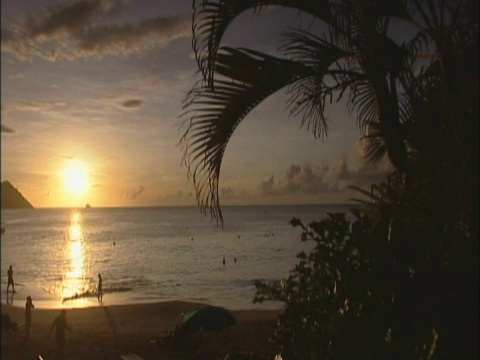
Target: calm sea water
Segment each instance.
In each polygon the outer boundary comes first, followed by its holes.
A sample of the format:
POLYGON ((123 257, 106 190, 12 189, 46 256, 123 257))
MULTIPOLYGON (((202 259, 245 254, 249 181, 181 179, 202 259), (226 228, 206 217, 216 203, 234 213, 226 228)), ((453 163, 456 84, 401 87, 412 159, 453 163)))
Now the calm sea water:
POLYGON ((327 212, 347 211, 347 206, 260 206, 256 207, 224 207, 224 228, 218 227, 196 207, 178 208, 112 208, 66 209, 2 210, 1 217, 7 228, 1 239, 1 302, 24 307, 26 296, 31 295, 37 308, 83 307, 99 305, 96 297, 83 297, 62 302, 63 299, 87 292, 96 291, 99 272, 103 276, 104 305, 130 304, 174 300, 199 301, 235 309, 280 308, 280 303, 252 304, 256 280, 277 281, 286 276, 297 262, 296 256, 300 251, 309 249, 311 244, 300 241, 300 229, 292 227, 288 222, 295 216, 306 222, 323 218, 327 212), (16 294, 6 296, 8 266, 13 265, 16 294))

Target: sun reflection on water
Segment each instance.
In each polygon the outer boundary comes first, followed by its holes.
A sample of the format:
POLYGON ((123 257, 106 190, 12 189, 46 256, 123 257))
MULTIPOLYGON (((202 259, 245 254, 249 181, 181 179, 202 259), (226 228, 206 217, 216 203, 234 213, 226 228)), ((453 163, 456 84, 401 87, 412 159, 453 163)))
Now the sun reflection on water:
MULTIPOLYGON (((67 267, 64 271, 62 289, 61 294, 63 299, 84 293, 89 290, 89 283, 87 273, 87 244, 85 238, 82 213, 75 211, 70 214, 70 222, 67 230, 67 234, 65 251, 65 255, 67 262, 67 267)), ((75 306, 78 306, 88 302, 88 299, 81 299, 75 300, 75 306)))

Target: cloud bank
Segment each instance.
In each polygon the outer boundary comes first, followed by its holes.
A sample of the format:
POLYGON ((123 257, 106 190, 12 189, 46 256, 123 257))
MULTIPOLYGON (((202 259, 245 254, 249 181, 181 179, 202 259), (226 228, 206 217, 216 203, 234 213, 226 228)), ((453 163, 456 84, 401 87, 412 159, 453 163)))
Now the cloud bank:
POLYGON ((2 27, 1 36, 1 48, 3 53, 12 55, 18 60, 27 60, 37 57, 52 61, 60 59, 74 60, 80 58, 94 57, 99 58, 110 55, 123 55, 140 54, 156 48, 164 48, 174 40, 191 36, 191 19, 186 16, 165 16, 138 21, 122 22, 115 20, 128 3, 102 0, 78 1, 72 4, 47 8, 40 12, 23 18, 13 25, 2 27))
MULTIPOLYGON (((386 172, 380 164, 376 164, 365 162, 361 162, 357 170, 350 170, 346 158, 341 158, 336 164, 332 165, 327 161, 323 160, 316 166, 306 163, 301 165, 293 164, 285 171, 285 175, 278 182, 273 175, 259 184, 258 189, 261 196, 273 196, 277 197, 286 196, 309 196, 313 198, 318 197, 319 201, 322 195, 351 191, 349 186, 356 186, 365 188, 384 179, 386 172)), ((230 194, 224 191, 222 194, 227 196, 230 194)))

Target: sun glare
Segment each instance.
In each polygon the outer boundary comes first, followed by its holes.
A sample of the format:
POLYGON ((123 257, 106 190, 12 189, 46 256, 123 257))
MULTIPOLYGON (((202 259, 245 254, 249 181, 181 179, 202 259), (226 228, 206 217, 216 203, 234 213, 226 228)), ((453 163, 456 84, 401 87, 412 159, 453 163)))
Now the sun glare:
POLYGON ((79 162, 75 162, 77 163, 72 163, 67 166, 64 171, 64 180, 66 188, 69 192, 77 195, 81 194, 85 192, 88 186, 88 176, 86 166, 79 162))

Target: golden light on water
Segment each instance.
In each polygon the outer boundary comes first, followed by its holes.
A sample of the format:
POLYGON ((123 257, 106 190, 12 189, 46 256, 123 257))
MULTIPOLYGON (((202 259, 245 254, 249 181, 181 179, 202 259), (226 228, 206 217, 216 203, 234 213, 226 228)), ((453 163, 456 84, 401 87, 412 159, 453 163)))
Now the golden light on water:
MULTIPOLYGON (((62 299, 69 298, 73 296, 81 294, 88 290, 88 279, 86 275, 87 269, 87 261, 86 257, 87 251, 84 233, 83 218, 80 212, 75 211, 70 214, 70 222, 67 231, 65 254, 67 260, 68 266, 63 277, 64 280, 62 286, 62 299)), ((76 306, 86 303, 88 299, 80 298, 74 302, 76 306)))
POLYGON ((71 243, 70 248, 70 271, 68 271, 67 276, 68 278, 77 279, 81 278, 83 274, 84 264, 83 252, 83 248, 82 243, 78 241, 71 243))
MULTIPOLYGON (((70 218, 71 224, 76 225, 80 223, 81 225, 82 220, 82 216, 79 212, 75 211, 71 214, 70 218)), ((75 228, 75 226, 74 226, 70 228, 75 228)))

